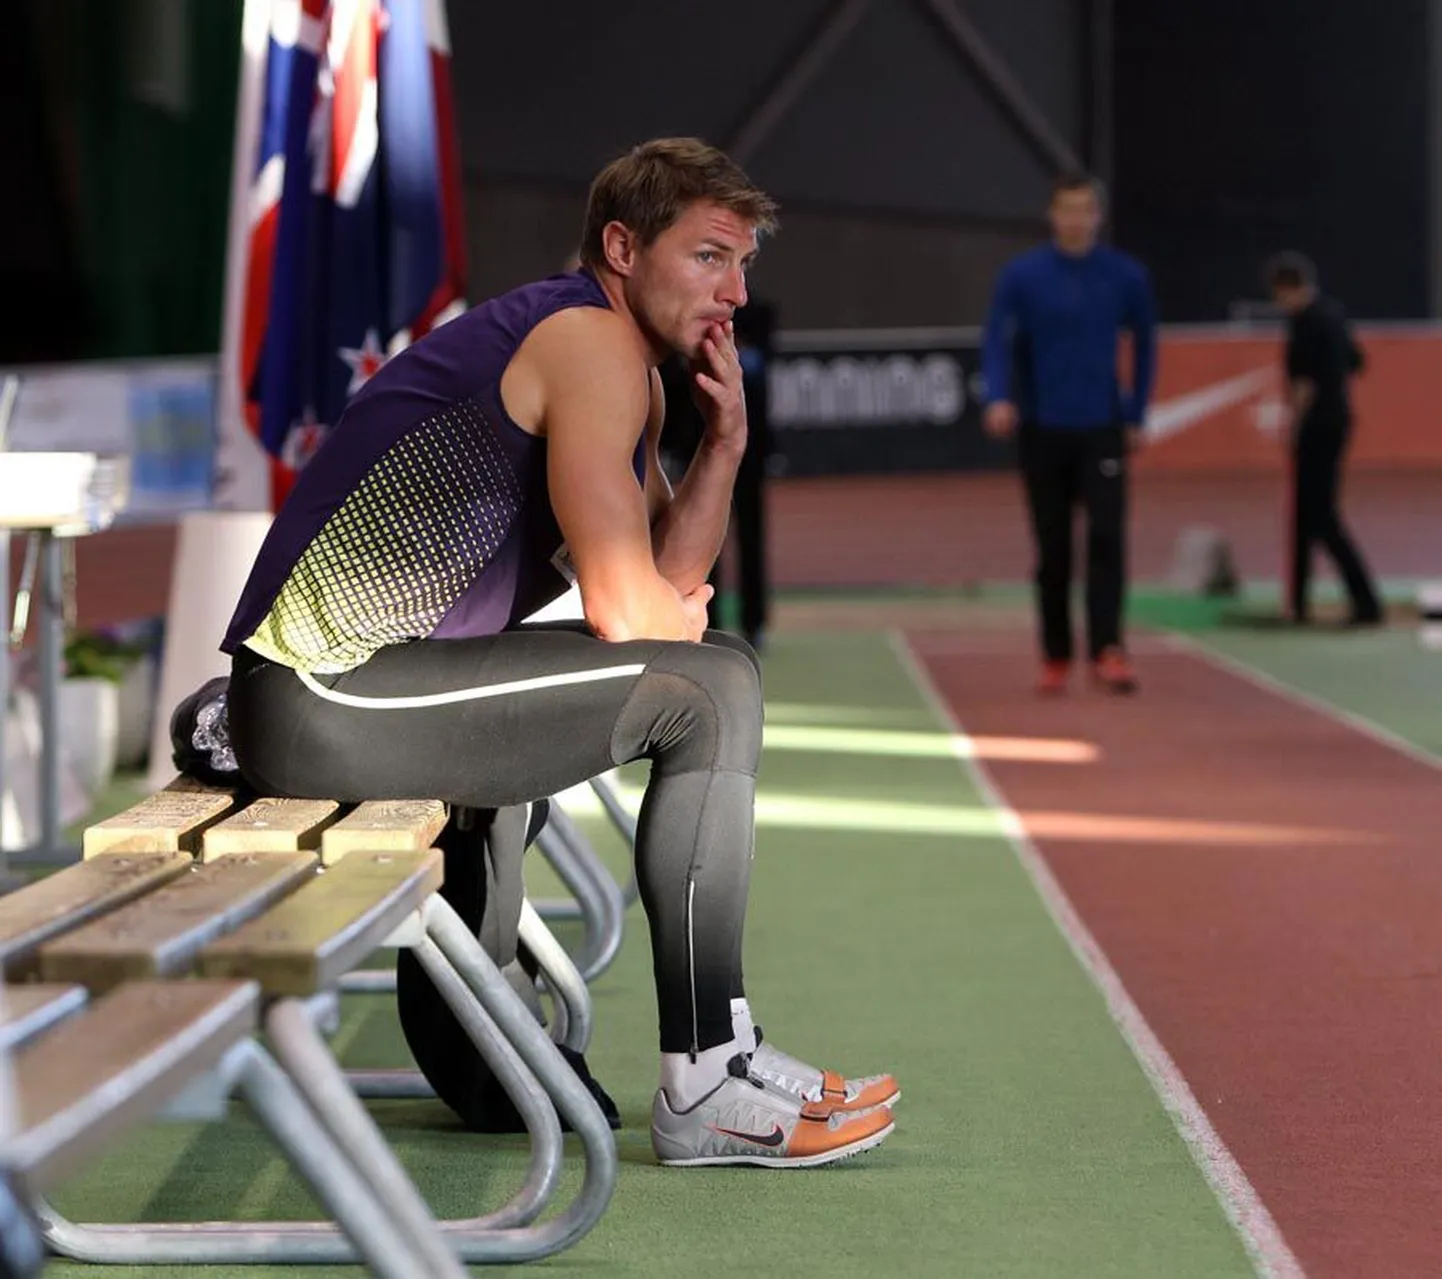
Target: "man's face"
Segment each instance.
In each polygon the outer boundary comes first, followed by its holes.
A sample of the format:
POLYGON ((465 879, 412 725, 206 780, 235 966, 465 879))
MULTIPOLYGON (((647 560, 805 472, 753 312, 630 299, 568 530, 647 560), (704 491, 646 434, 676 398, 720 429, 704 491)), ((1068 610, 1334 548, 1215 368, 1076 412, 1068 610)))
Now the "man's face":
POLYGON ((1048 213, 1055 241, 1063 251, 1076 254, 1085 253, 1095 244, 1101 223, 1101 206, 1096 192, 1090 187, 1059 191, 1054 197, 1048 213))
POLYGON ((697 201, 688 206, 677 220, 648 245, 637 249, 627 288, 633 311, 648 335, 660 345, 693 360, 712 325, 726 321, 747 301, 745 274, 757 251, 757 235, 754 224, 732 211, 711 201, 697 201))
POLYGON ((1272 286, 1272 297, 1280 311, 1289 316, 1303 310, 1310 300, 1311 290, 1305 286, 1297 286, 1281 284, 1272 286))

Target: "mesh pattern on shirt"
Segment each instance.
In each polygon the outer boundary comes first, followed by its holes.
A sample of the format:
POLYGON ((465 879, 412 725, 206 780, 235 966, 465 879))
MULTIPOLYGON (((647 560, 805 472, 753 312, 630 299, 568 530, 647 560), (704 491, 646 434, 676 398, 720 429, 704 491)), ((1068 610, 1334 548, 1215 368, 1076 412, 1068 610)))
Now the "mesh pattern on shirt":
POLYGON ((351 669, 385 645, 429 636, 506 540, 522 502, 521 485, 479 406, 465 400, 414 426, 384 453, 302 553, 254 638, 254 647, 300 670, 324 672, 351 669))

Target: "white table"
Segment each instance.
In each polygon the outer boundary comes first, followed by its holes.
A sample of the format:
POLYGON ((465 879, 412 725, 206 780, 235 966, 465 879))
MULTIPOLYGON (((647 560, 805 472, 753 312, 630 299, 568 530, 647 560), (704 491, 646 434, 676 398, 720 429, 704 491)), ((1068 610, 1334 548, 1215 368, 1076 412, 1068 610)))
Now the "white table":
MULTIPOLYGON (((39 576, 33 613, 38 632, 40 728, 39 790, 40 842, 11 855, 16 861, 47 863, 72 860, 77 852, 60 847, 58 708, 65 624, 62 572, 62 540, 98 532, 111 524, 129 497, 129 458, 72 452, 0 452, 0 609, 5 633, 0 639, 0 712, 8 708, 10 628, 9 542, 12 534, 28 535, 38 540, 39 576)), ((0 713, 0 796, 5 794, 5 713, 0 713)), ((9 871, 5 855, 0 851, 0 876, 9 871)))

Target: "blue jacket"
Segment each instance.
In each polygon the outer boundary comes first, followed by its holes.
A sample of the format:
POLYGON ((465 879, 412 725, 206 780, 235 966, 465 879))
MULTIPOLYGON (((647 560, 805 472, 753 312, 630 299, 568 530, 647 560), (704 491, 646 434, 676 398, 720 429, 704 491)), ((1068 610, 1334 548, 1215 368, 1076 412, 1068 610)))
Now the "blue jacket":
POLYGON ((1156 314, 1149 277, 1139 261, 1102 244, 1080 257, 1068 255, 1049 243, 1012 261, 1000 274, 985 328, 983 362, 987 401, 1008 400, 1016 403, 1023 419, 1051 427, 1090 427, 1143 423, 1154 381, 1156 354, 1156 314), (1125 394, 1118 381, 1118 338, 1123 329, 1132 331, 1134 354, 1131 392, 1125 394))

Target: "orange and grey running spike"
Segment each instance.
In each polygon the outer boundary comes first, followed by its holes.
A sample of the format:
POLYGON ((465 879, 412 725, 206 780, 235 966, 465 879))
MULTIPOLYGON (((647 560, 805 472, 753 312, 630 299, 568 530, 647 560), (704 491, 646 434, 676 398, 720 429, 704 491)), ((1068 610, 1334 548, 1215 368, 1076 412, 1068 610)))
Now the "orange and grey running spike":
POLYGON ((768 1168, 816 1167, 843 1160, 878 1146, 895 1129, 892 1114, 885 1106, 861 1114, 839 1111, 823 1104, 806 1103, 773 1088, 748 1073, 744 1054, 732 1059, 731 1071, 720 1085, 688 1110, 674 1111, 664 1090, 658 1090, 653 1104, 652 1145, 661 1165, 676 1167, 747 1165, 768 1168))
POLYGON ((893 1105, 901 1096, 899 1085, 889 1073, 855 1078, 843 1078, 838 1072, 815 1068, 778 1049, 764 1038, 758 1025, 755 1029, 756 1047, 751 1056, 750 1071, 763 1081, 806 1102, 825 1104, 841 1111, 860 1112, 877 1107, 893 1105))

